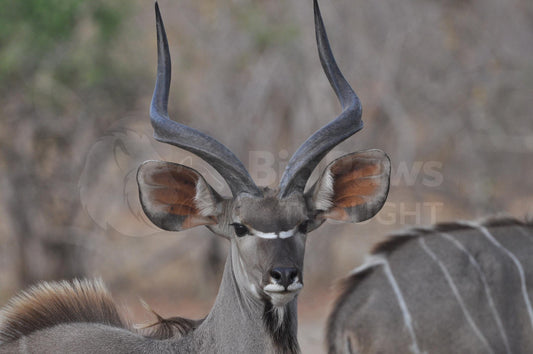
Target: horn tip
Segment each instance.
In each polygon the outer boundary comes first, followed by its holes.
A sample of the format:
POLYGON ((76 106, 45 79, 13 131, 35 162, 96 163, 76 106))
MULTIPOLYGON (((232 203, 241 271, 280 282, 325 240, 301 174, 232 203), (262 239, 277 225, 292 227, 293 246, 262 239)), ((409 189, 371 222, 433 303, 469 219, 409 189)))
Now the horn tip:
POLYGON ((313 0, 314 9, 315 17, 316 15, 320 16, 320 9, 318 3, 318 1, 317 0, 313 0))
POLYGON ((161 16, 159 6, 157 1, 156 0, 154 4, 156 15, 157 20, 159 21, 161 20, 161 16))

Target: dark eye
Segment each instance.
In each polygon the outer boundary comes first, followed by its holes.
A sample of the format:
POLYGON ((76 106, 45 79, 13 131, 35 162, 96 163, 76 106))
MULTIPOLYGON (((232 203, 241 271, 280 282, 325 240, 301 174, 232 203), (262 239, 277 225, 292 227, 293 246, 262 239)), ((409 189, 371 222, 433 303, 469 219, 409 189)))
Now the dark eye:
POLYGON ((299 224, 298 229, 299 232, 302 233, 306 234, 310 225, 310 220, 307 220, 299 224))
POLYGON ((235 233, 238 237, 242 237, 250 233, 249 232, 248 228, 244 225, 239 223, 232 223, 234 224, 230 224, 234 227, 235 233))

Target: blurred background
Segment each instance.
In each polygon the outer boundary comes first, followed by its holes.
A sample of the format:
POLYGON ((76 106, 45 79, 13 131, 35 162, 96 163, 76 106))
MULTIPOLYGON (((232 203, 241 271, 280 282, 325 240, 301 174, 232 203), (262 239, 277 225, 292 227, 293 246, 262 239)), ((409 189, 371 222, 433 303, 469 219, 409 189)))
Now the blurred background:
MULTIPOLYGON (((215 297, 228 245, 203 227, 179 233, 160 232, 147 221, 139 206, 135 176, 137 165, 150 158, 182 163, 197 168, 220 193, 230 193, 218 174, 195 156, 153 141, 148 112, 155 76, 156 50, 153 2, 145 0, 0 0, 0 305, 22 288, 41 280, 101 276, 135 323, 153 321, 137 300, 143 297, 158 313, 198 318, 206 315, 215 297)), ((522 217, 533 214, 533 2, 526 0, 445 1, 427 0, 399 1, 321 0, 322 11, 334 53, 341 69, 363 102, 365 129, 346 141, 326 157, 325 163, 344 153, 376 147, 388 152, 392 161, 391 189, 387 204, 373 220, 357 225, 328 224, 309 235, 305 271, 306 285, 299 302, 299 335, 304 353, 322 353, 324 321, 335 297, 335 281, 362 262, 369 249, 393 230, 457 219, 474 219, 497 213, 522 217)), ((239 156, 259 185, 276 185, 291 154, 309 135, 340 113, 340 107, 319 64, 316 50, 311 0, 276 1, 268 0, 160 0, 173 58, 173 77, 169 110, 171 117, 216 137, 239 156)))

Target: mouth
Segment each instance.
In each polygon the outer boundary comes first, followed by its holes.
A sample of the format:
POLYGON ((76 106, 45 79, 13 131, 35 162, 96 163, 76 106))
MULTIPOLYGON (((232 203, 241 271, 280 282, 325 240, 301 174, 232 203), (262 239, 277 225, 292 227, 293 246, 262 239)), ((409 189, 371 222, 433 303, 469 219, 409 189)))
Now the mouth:
POLYGON ((286 287, 282 285, 274 283, 267 284, 263 289, 266 293, 281 294, 290 294, 295 293, 299 291, 303 288, 303 284, 299 282, 295 282, 286 287))
POLYGON ((267 284, 263 289, 265 293, 270 299, 274 306, 284 306, 293 299, 299 292, 302 288, 303 284, 298 282, 291 284, 287 287, 277 284, 267 284))

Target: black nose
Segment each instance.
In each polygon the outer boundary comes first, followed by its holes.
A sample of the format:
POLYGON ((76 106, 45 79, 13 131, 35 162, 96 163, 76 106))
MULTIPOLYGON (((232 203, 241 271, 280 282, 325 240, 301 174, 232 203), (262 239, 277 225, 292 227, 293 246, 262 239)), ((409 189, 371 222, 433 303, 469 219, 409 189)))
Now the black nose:
POLYGON ((295 268, 285 268, 277 267, 279 268, 274 268, 270 271, 270 275, 274 282, 285 287, 287 287, 295 281, 299 274, 298 270, 295 268))

